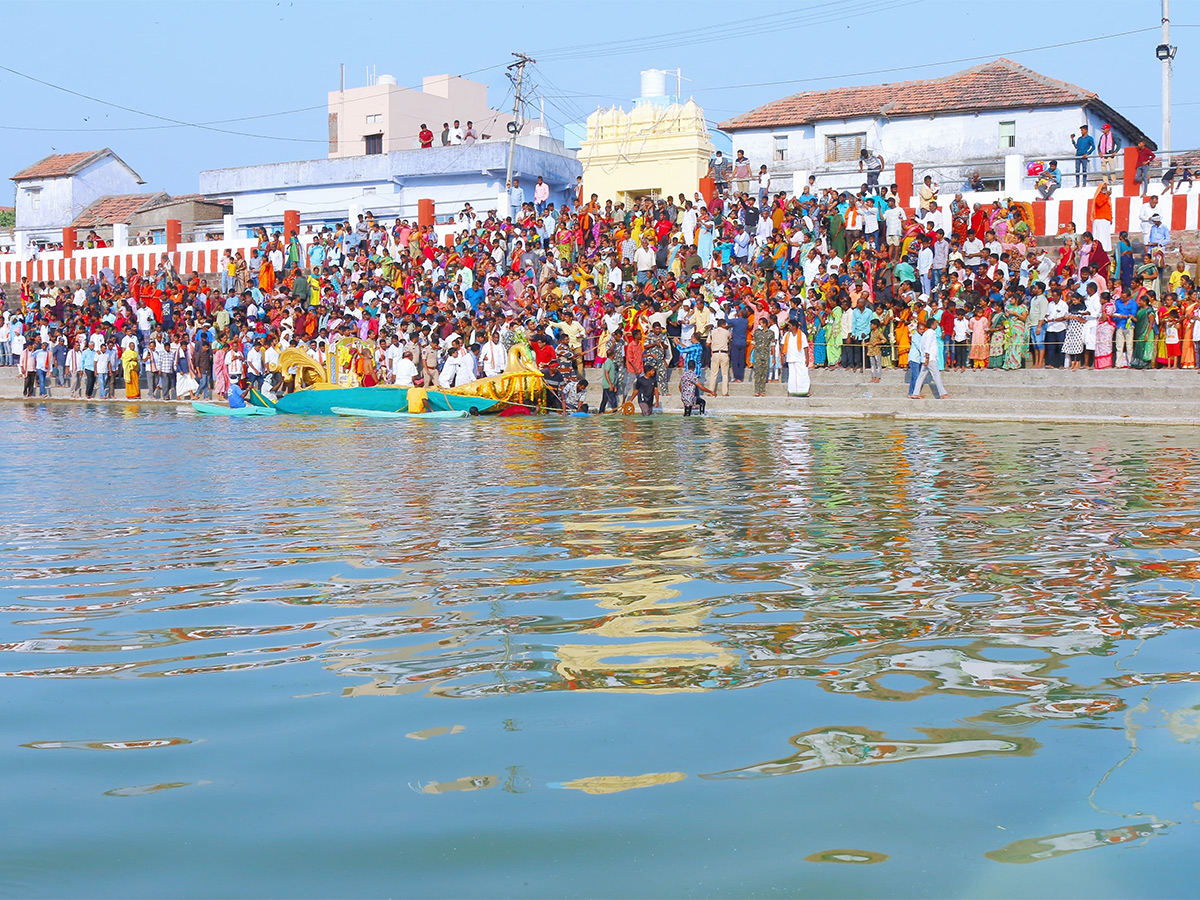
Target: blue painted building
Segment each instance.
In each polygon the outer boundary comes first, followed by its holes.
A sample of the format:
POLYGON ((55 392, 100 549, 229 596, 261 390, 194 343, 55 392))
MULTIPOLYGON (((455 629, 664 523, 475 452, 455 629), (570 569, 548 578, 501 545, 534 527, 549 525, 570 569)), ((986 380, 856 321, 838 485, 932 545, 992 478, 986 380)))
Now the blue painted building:
MULTIPOLYGON (((419 200, 433 199, 438 222, 456 215, 467 202, 480 214, 501 209, 509 143, 500 140, 341 158, 330 158, 201 171, 198 188, 203 195, 231 200, 235 226, 240 231, 256 226, 281 227, 285 210, 298 210, 302 225, 332 224, 355 219, 359 213, 372 212, 376 217, 417 219, 419 200)), ((542 134, 520 136, 514 154, 514 178, 518 178, 526 200, 533 201, 533 187, 539 175, 550 185, 552 203, 572 202, 575 182, 583 166, 561 142, 542 134)))

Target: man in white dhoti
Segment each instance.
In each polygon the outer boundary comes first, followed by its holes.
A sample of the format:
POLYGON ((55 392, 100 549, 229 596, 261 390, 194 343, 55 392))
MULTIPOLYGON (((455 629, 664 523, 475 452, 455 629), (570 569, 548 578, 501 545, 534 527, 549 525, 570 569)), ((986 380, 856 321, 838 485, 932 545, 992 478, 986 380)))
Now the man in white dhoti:
POLYGON ((806 356, 807 338, 801 326, 792 322, 789 326, 784 338, 784 356, 788 369, 788 395, 795 397, 807 397, 810 389, 810 380, 806 356))

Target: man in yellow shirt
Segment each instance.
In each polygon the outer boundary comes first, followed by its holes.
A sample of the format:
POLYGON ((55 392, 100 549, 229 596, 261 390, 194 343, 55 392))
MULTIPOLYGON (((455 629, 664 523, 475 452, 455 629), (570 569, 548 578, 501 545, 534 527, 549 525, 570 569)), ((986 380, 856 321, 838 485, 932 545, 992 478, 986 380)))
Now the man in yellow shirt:
POLYGON ((573 312, 567 310, 562 315, 562 320, 558 326, 560 333, 568 339, 568 345, 574 356, 574 365, 578 375, 582 377, 584 365, 582 349, 583 338, 585 333, 582 325, 576 321, 573 312))

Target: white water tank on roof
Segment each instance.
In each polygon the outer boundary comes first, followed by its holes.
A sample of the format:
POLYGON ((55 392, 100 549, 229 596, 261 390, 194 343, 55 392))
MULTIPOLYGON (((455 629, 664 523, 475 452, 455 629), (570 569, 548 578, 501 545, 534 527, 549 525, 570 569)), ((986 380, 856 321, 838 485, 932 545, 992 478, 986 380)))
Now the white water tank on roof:
POLYGON ((376 84, 383 85, 390 85, 395 86, 399 84, 395 76, 389 74, 379 75, 376 81, 376 84))
POLYGON ((645 98, 666 96, 666 78, 668 73, 664 70, 658 69, 649 69, 641 72, 641 96, 645 98))

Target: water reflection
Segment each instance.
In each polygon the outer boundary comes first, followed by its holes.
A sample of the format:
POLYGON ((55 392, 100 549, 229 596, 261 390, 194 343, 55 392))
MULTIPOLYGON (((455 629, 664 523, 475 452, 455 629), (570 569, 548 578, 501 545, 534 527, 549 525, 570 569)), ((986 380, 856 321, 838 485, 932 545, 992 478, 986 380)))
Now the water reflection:
POLYGON ((1167 826, 1159 824, 1143 824, 1106 829, 1098 829, 1050 835, 1039 838, 1020 840, 986 854, 988 858, 1005 863, 1027 864, 1055 858, 1090 849, 1127 844, 1134 841, 1145 840, 1165 832, 1167 826))
POLYGON ((710 779, 726 779, 759 778, 793 774, 832 767, 873 765, 914 760, 998 754, 1031 755, 1039 745, 1031 738, 1007 739, 972 729, 919 729, 929 735, 925 741, 890 740, 881 733, 862 728, 844 728, 830 727, 817 729, 793 736, 789 741, 799 751, 785 758, 701 776, 710 779))
MULTIPOLYGON (((398 732, 396 769, 419 795, 485 791, 472 803, 554 786, 579 803, 607 794, 654 800, 703 791, 752 791, 759 778, 824 770, 797 783, 890 777, 889 762, 959 760, 958 766, 1020 767, 1031 754, 1055 760, 1068 742, 1109 781, 1138 796, 1137 761, 1116 770, 1132 720, 1177 742, 1200 740, 1195 696, 1144 697, 1200 683, 1194 657, 1175 658, 1200 618, 1200 484, 1194 480, 1200 436, 1012 427, 763 421, 557 423, 464 422, 461 429, 351 429, 318 421, 216 431, 201 420, 142 412, 132 421, 62 409, 48 420, 0 409, 13 451, 0 473, 12 525, 3 538, 8 567, 0 573, 0 674, 11 688, 120 690, 122 697, 246 697, 256 717, 286 716, 288 703, 321 722, 367 713, 398 732), (666 741, 661 757, 619 752, 672 716, 701 727, 745 707, 770 718, 711 747, 666 741), (266 464, 160 468, 145 463, 144 448, 169 445, 177 460, 258 460, 266 464), (525 766, 538 747, 552 747, 555 765, 525 766)), ((993 850, 992 832, 974 855, 1007 862, 1047 858, 1160 830, 1135 822, 1097 822, 1097 831, 1054 834, 993 850)), ((182 738, 117 741, 35 740, 81 734, 66 723, 41 731, 24 722, 15 743, 33 749, 146 749, 188 742, 182 738)), ((168 771, 120 780, 172 797, 202 774, 168 771)), ((145 733, 211 734, 152 720, 145 733)), ((1112 802, 1122 815, 1158 812, 1152 803, 1112 802)), ((139 734, 129 725, 92 734, 139 734)), ((1021 830, 1048 834, 1057 822, 1021 830)))

